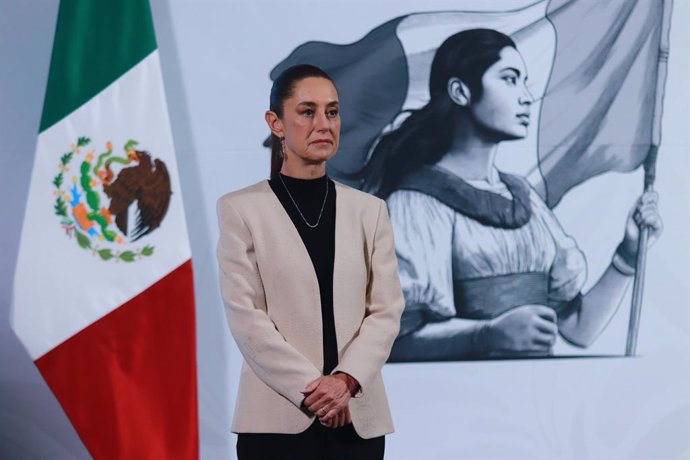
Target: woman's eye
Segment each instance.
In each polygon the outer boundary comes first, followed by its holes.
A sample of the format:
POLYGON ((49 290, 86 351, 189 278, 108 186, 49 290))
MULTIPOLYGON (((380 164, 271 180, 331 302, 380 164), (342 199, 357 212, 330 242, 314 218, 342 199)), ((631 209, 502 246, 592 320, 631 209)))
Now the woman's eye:
POLYGON ((502 78, 511 85, 513 85, 517 84, 517 77, 513 76, 506 76, 502 78))
POLYGON ((306 116, 313 116, 314 114, 314 110, 310 109, 307 109, 303 111, 302 114, 306 116))
POLYGON ((339 112, 336 110, 331 110, 327 112, 328 117, 331 118, 336 118, 338 116, 339 112))

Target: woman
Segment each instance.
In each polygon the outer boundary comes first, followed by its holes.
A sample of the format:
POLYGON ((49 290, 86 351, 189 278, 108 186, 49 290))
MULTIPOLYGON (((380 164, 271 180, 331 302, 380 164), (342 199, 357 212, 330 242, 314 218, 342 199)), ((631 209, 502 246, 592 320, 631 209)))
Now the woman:
POLYGON ((497 171, 494 162, 498 143, 526 137, 532 96, 526 87, 527 73, 523 59, 510 37, 493 30, 475 29, 454 34, 438 49, 431 66, 429 103, 409 116, 398 129, 383 136, 373 152, 364 188, 386 199, 395 231, 401 281, 406 301, 400 332, 390 359, 404 361, 457 359, 502 356, 542 356, 551 354, 558 333, 574 345, 586 347, 599 335, 615 312, 634 272, 639 225, 649 226, 652 241, 660 234, 662 225, 657 209, 657 195, 652 192, 642 195, 628 217, 624 237, 605 273, 587 293, 581 294, 586 275, 586 260, 573 239, 564 233, 556 217, 523 178, 497 171))
POLYGON ((382 459, 385 435, 393 430, 380 371, 398 332, 404 302, 400 288, 391 226, 384 201, 333 181, 326 174, 326 161, 337 152, 340 130, 338 94, 330 77, 315 66, 299 65, 285 70, 274 82, 265 119, 272 133, 271 179, 223 196, 218 203, 220 238, 218 249, 221 289, 232 333, 244 357, 232 430, 238 434, 237 450, 239 459, 382 459))

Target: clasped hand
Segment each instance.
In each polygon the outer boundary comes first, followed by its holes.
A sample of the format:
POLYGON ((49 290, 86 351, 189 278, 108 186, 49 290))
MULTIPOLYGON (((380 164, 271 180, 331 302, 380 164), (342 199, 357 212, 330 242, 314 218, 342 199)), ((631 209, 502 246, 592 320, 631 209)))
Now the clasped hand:
POLYGON ((307 386, 302 392, 305 396, 304 407, 317 417, 322 425, 333 428, 340 427, 351 423, 351 418, 348 405, 351 395, 346 382, 336 374, 319 377, 307 386))

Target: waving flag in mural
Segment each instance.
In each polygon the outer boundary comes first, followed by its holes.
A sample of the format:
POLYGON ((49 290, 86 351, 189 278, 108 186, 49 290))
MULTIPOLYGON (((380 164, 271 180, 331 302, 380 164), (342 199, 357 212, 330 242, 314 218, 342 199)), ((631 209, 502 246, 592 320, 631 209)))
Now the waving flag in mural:
POLYGON ((88 0, 63 0, 60 5, 51 63, 17 265, 11 324, 93 458, 198 458, 198 448, 194 296, 191 255, 151 13, 147 0, 96 2, 88 0))
POLYGON ((394 225, 401 280, 407 305, 392 359, 405 361, 516 356, 543 356, 552 354, 556 334, 578 347, 590 346, 615 313, 637 265, 638 246, 646 248, 646 236, 640 236, 637 226, 648 228, 640 233, 658 236, 661 226, 654 193, 647 191, 632 208, 623 239, 609 267, 589 291, 583 293, 587 259, 551 211, 569 190, 590 178, 611 171, 631 171, 643 164, 657 143, 663 76, 659 74, 660 44, 668 32, 669 2, 625 1, 545 0, 511 11, 450 11, 412 14, 390 20, 348 46, 313 41, 299 46, 271 71, 272 79, 291 64, 310 63, 322 67, 333 77, 341 95, 343 124, 341 153, 328 163, 331 176, 386 198, 394 225), (461 178, 467 170, 480 171, 486 159, 492 167, 497 150, 532 162, 514 175, 492 170, 479 183, 461 178), (487 146, 485 160, 476 154, 451 157, 454 145, 487 146), (485 79, 504 80, 511 90, 487 86, 485 79))

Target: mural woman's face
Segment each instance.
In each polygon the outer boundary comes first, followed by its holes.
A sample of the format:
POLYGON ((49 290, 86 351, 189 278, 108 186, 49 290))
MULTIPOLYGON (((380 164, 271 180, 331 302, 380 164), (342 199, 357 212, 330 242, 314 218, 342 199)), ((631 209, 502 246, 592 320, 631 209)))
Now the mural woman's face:
POLYGON ((483 91, 478 101, 472 101, 469 106, 469 111, 475 122, 489 133, 495 135, 497 141, 519 139, 526 137, 530 120, 530 108, 533 98, 526 85, 527 75, 525 63, 517 50, 511 47, 507 47, 500 51, 500 59, 486 70, 482 78, 483 91))

